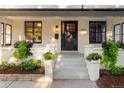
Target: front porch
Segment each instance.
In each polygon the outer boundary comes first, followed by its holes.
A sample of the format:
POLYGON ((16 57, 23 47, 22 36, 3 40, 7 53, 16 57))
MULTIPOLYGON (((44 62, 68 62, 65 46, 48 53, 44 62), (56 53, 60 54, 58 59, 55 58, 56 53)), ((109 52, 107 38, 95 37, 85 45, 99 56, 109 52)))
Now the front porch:
MULTIPOLYGON (((29 41, 33 43, 33 47, 31 48, 31 52, 34 54, 30 57, 42 60, 43 58, 43 54, 47 52, 52 52, 58 54, 58 56, 57 60, 55 64, 55 70, 54 68, 53 78, 57 81, 56 79, 89 79, 89 77, 86 64, 86 57, 89 53, 93 52, 97 52, 101 53, 101 44, 106 41, 110 39, 112 39, 119 42, 123 47, 124 43, 124 28, 124 23, 123 25, 124 19, 124 10, 116 11, 118 10, 107 10, 109 11, 101 10, 74 10, 42 10, 21 10, 21 8, 18 12, 15 8, 15 10, 9 10, 12 12, 8 13, 7 11, 0 10, 1 15, 0 18, 0 32, 1 30, 0 38, 1 36, 0 43, 1 41, 0 50, 0 62, 5 61, 9 62, 9 61, 12 56, 13 51, 15 50, 14 46, 15 42, 25 40, 25 41, 29 41)), ((124 66, 123 62, 123 49, 120 49, 119 54, 119 61, 121 66, 124 66)), ((55 84, 57 84, 56 81, 55 84)), ((54 85, 51 86, 54 87, 54 85)))

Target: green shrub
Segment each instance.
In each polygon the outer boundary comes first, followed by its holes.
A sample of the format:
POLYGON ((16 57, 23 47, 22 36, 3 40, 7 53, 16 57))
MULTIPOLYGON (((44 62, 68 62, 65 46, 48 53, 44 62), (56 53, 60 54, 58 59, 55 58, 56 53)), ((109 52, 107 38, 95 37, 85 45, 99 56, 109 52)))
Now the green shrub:
POLYGON ((19 45, 19 49, 18 47, 13 53, 13 55, 15 58, 22 59, 27 58, 27 48, 23 45, 19 45))
POLYGON ((10 65, 8 62, 2 62, 0 65, 0 71, 6 70, 10 65))
POLYGON ((110 70, 110 72, 114 75, 119 75, 120 74, 122 70, 121 67, 120 67, 116 65, 118 61, 117 58, 118 60, 118 47, 120 47, 120 45, 118 43, 111 40, 109 40, 109 41, 102 44, 103 52, 103 58, 101 62, 101 63, 106 69, 110 70))
POLYGON ((26 60, 22 62, 21 62, 20 66, 22 70, 29 71, 34 70, 39 67, 41 66, 41 60, 33 59, 28 59, 30 60, 26 60))
POLYGON ((27 48, 27 54, 28 56, 33 55, 30 51, 30 49, 33 45, 33 43, 31 42, 27 42, 24 40, 22 41, 17 41, 14 45, 15 48, 19 48, 19 45, 22 44, 26 46, 27 48))
POLYGON ((119 66, 114 66, 116 67, 112 67, 111 70, 112 75, 118 75, 122 73, 122 68, 119 66))
POLYGON ((100 55, 97 53, 92 53, 88 55, 87 58, 88 61, 97 60, 101 60, 102 59, 101 55, 100 55))
POLYGON ((15 50, 13 53, 13 56, 16 58, 21 59, 28 58, 26 57, 33 54, 30 52, 30 48, 32 47, 32 43, 31 43, 24 41, 19 41, 14 44, 15 50))
POLYGON ((45 60, 52 60, 56 58, 56 54, 54 54, 50 52, 46 52, 43 56, 45 60))

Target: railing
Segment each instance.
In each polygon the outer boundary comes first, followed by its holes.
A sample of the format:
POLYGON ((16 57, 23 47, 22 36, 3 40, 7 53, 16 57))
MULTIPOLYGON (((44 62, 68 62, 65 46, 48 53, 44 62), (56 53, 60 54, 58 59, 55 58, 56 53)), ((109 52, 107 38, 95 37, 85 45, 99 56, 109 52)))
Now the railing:
MULTIPOLYGON (((48 51, 51 52, 56 52, 55 47, 56 46, 48 45, 45 47, 35 47, 31 48, 31 52, 33 53, 32 57, 39 59, 42 59, 42 55, 46 52, 48 51)), ((0 62, 5 61, 9 61, 9 60, 12 56, 13 51, 14 53, 15 48, 11 47, 0 47, 0 62)))
MULTIPOLYGON (((101 47, 91 46, 90 45, 88 46, 89 45, 85 46, 85 53, 84 51, 85 62, 87 62, 86 58, 88 55, 89 54, 94 52, 97 53, 102 54, 102 48, 101 47)), ((118 61, 118 65, 122 66, 123 68, 124 66, 124 50, 120 49, 119 48, 118 61)))

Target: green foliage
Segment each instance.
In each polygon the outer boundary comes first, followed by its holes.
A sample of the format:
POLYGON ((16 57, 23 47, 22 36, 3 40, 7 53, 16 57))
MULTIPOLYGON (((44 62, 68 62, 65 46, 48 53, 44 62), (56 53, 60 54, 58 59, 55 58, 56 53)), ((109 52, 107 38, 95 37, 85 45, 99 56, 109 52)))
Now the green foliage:
POLYGON ((27 58, 27 47, 25 46, 26 45, 20 44, 18 48, 15 48, 17 49, 13 52, 13 56, 16 58, 21 59, 27 58))
POLYGON ((7 62, 2 62, 0 65, 0 71, 2 71, 8 68, 9 67, 9 63, 7 62))
POLYGON ((118 48, 120 48, 124 49, 124 44, 119 42, 118 40, 117 44, 118 48))
POLYGON ((101 55, 100 55, 97 53, 92 53, 88 55, 87 58, 88 61, 97 60, 101 60, 102 59, 101 55))
POLYGON ((117 75, 121 74, 122 70, 123 69, 119 66, 114 66, 116 67, 111 67, 111 72, 113 75, 117 75))
POLYGON ((21 62, 20 66, 22 70, 29 71, 35 70, 37 68, 41 66, 41 60, 33 59, 28 59, 30 60, 26 60, 22 62, 21 62))
POLYGON ((28 56, 33 55, 30 51, 30 49, 33 45, 33 43, 31 42, 27 42, 23 40, 24 41, 17 41, 14 45, 15 48, 19 48, 19 45, 22 44, 26 46, 27 48, 27 55, 30 55, 28 56))
POLYGON ((45 60, 52 60, 56 58, 56 54, 54 54, 50 52, 46 52, 43 56, 45 60))
POLYGON ((16 49, 15 50, 13 53, 13 55, 15 58, 22 59, 27 58, 29 49, 28 48, 28 43, 25 41, 18 41, 20 42, 16 42, 14 45, 16 49))
POLYGON ((27 47, 28 46, 26 42, 27 41, 22 40, 24 41, 19 41, 15 42, 14 46, 15 48, 19 48, 19 45, 25 45, 27 47))
POLYGON ((118 68, 120 67, 116 66, 118 57, 118 44, 115 42, 111 40, 109 40, 109 41, 102 44, 103 50, 103 58, 101 62, 104 67, 109 70, 110 70, 113 75, 117 75, 115 74, 118 73, 116 72, 120 73, 118 72, 122 70, 118 68), (115 70, 119 70, 117 72, 115 70))

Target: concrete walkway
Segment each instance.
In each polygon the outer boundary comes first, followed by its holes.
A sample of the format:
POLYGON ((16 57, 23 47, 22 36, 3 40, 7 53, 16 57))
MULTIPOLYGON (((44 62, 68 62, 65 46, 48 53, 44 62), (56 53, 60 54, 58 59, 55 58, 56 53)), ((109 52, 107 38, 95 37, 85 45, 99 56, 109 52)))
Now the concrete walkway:
POLYGON ((58 59, 55 65, 54 75, 54 79, 88 79, 88 74, 86 66, 84 61, 83 56, 84 55, 80 54, 73 52, 75 53, 65 53, 59 54, 58 59))
POLYGON ((0 81, 0 88, 49 88, 51 84, 51 82, 39 81, 17 81, 12 80, 8 81, 0 81))
POLYGON ((80 80, 82 79, 78 80, 80 79, 76 80, 71 80, 67 79, 69 80, 64 79, 62 80, 54 80, 51 85, 51 88, 98 88, 96 84, 96 83, 86 79, 80 80))

